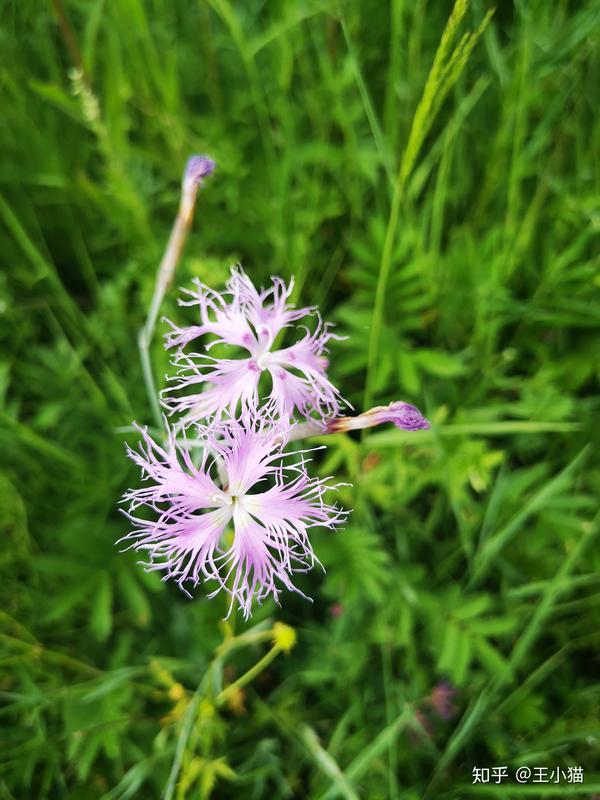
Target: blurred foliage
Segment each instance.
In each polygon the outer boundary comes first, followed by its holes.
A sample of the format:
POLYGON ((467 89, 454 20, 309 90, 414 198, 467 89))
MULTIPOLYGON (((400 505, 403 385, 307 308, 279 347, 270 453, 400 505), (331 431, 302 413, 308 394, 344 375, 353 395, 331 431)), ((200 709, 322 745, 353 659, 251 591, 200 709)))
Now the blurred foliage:
MULTIPOLYGON (((48 4, 5 1, 1 23, 0 230, 5 268, 0 276, 0 531, 4 542, 0 556, 0 798, 131 798, 453 798, 474 794, 470 774, 474 765, 584 766, 585 786, 560 785, 561 797, 599 792, 598 603, 596 384, 598 365, 598 136, 600 7, 597 2, 502 1, 486 28, 487 1, 472 0, 434 72, 432 64, 453 4, 443 1, 233 3, 228 0, 65 0, 48 4), (218 286, 237 259, 259 281, 296 275, 296 298, 319 306, 350 338, 331 347, 331 374, 358 410, 366 392, 377 404, 400 398, 423 407, 433 422, 432 432, 375 431, 364 437, 332 436, 318 469, 354 484, 341 497, 355 511, 345 532, 312 534, 324 566, 301 581, 313 604, 293 596, 222 627, 223 601, 188 598, 145 572, 113 544, 126 530, 116 506, 122 491, 138 479, 124 457, 122 427, 150 419, 136 343, 176 207, 182 165, 193 152, 211 153, 220 167, 199 201, 196 223, 177 277, 182 285, 195 276, 218 286), (275 618, 295 628, 298 643, 288 655, 269 642, 275 618), (447 681, 456 689, 451 710, 439 705, 447 681)), ((517 797, 513 783, 486 786, 486 796, 517 797)), ((168 364, 158 341, 153 355, 160 375, 168 364)), ((165 304, 177 316, 173 291, 165 304)))

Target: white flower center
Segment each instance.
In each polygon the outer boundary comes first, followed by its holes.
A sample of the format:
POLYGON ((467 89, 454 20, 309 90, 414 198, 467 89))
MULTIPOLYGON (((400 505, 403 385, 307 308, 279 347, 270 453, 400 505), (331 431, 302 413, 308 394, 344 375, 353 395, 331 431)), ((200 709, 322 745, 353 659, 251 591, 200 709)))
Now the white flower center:
POLYGON ((238 508, 243 508, 246 497, 243 487, 239 485, 231 485, 226 490, 216 493, 210 497, 211 502, 216 506, 220 508, 227 509, 231 514, 235 513, 238 508))
POLYGON ((273 343, 273 338, 268 327, 263 325, 257 328, 257 346, 255 349, 253 354, 255 363, 261 371, 264 371, 268 366, 270 355, 270 349, 273 343))
POLYGON ((210 499, 212 503, 219 507, 225 507, 232 506, 236 498, 231 495, 227 492, 219 492, 211 496, 210 499))
POLYGON ((264 371, 268 366, 271 354, 268 350, 265 352, 256 359, 256 363, 260 370, 264 371))

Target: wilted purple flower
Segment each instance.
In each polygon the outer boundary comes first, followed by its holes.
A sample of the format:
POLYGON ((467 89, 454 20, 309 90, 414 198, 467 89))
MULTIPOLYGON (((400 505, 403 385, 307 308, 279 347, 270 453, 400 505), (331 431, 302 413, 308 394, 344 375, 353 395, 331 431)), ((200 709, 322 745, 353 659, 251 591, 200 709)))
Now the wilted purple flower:
POLYGON ((336 417, 325 420, 312 419, 295 425, 290 434, 290 440, 297 440, 312 436, 346 432, 374 427, 386 423, 392 423, 398 428, 409 431, 424 430, 430 429, 430 423, 415 406, 399 401, 395 401, 386 406, 379 406, 355 416, 336 417))
POLYGON ((284 462, 294 453, 283 454, 283 448, 287 441, 286 431, 263 416, 244 415, 240 420, 230 419, 199 430, 204 446, 198 465, 194 464, 187 445, 177 442, 172 431, 164 448, 155 442, 145 430, 141 430, 143 440, 139 452, 128 448, 128 454, 141 468, 149 486, 128 491, 123 498, 130 503, 127 515, 135 529, 123 539, 131 541, 134 549, 149 552, 148 570, 163 570, 164 580, 173 578, 185 592, 186 583, 194 587, 202 580, 215 581, 217 585, 210 598, 222 589, 231 596, 231 606, 236 601, 248 618, 253 598, 260 602, 271 594, 277 602, 281 587, 298 592, 291 580, 292 573, 310 570, 316 560, 307 533, 309 528, 320 525, 331 529, 344 520, 347 513, 325 502, 326 480, 309 477, 303 455, 299 453, 293 463, 284 462), (153 521, 136 516, 134 511, 144 505, 158 516, 153 521))
POLYGON ((328 421, 325 426, 325 433, 331 433, 368 428, 387 423, 393 423, 397 428, 408 431, 413 431, 422 429, 426 430, 430 428, 430 423, 415 406, 399 401, 395 401, 386 406, 377 406, 355 417, 342 417, 328 421))
POLYGON ((200 186, 203 179, 212 173, 216 166, 215 162, 209 157, 201 155, 190 156, 187 162, 184 172, 183 181, 184 190, 194 186, 200 186))
POLYGON ((340 394, 326 376, 328 361, 324 354, 328 340, 336 338, 318 316, 314 332, 304 328, 305 336, 288 347, 276 349, 275 341, 280 333, 301 318, 316 313, 313 307, 295 309, 287 303, 293 288, 293 282, 287 286, 280 278, 274 278, 270 289, 258 291, 242 269, 233 269, 225 293, 217 293, 197 281, 194 291, 186 290, 191 299, 180 301, 181 305, 199 306, 200 324, 181 328, 172 325, 173 330, 167 337, 167 347, 182 348, 197 338, 207 335, 215 337, 206 346, 207 351, 216 344, 232 345, 245 350, 246 354, 238 358, 214 358, 205 354, 179 352, 175 359, 180 371, 163 397, 164 406, 172 413, 184 413, 186 424, 228 412, 234 416, 239 407, 245 408, 259 404, 259 380, 264 373, 271 379, 268 400, 274 412, 288 418, 296 411, 305 417, 316 411, 322 418, 338 415, 340 408, 340 394))

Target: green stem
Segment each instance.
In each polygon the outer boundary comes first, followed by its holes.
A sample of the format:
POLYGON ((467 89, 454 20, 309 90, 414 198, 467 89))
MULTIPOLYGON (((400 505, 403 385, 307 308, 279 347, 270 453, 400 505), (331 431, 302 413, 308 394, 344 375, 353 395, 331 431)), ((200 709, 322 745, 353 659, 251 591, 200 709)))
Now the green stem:
MULTIPOLYGON (((237 647, 255 643, 273 636, 272 628, 266 631, 260 627, 265 623, 259 623, 255 628, 239 636, 234 636, 227 638, 215 649, 215 657, 202 677, 186 710, 177 742, 175 755, 163 796, 163 800, 173 800, 178 779, 186 752, 188 748, 194 724, 203 696, 208 696, 208 689, 211 685, 215 668, 222 662, 227 654, 237 647)), ((225 699, 224 695, 233 687, 237 688, 242 680, 249 682, 257 672, 257 667, 262 664, 261 670, 270 662, 264 663, 271 650, 257 665, 233 684, 218 694, 215 702, 217 705, 225 699)), ((274 658, 273 654, 270 659, 274 658)))
POLYGON ((278 645, 274 645, 258 662, 239 678, 220 692, 217 696, 215 701, 216 705, 222 705, 236 691, 249 683, 271 663, 282 650, 278 645))
POLYGON ((162 421, 161 414, 150 356, 150 346, 153 338, 160 309, 165 293, 171 284, 185 243, 192 223, 198 188, 198 184, 184 181, 178 213, 174 223, 168 243, 157 273, 154 292, 146 321, 138 336, 138 342, 142 365, 145 386, 156 423, 161 427, 162 421))

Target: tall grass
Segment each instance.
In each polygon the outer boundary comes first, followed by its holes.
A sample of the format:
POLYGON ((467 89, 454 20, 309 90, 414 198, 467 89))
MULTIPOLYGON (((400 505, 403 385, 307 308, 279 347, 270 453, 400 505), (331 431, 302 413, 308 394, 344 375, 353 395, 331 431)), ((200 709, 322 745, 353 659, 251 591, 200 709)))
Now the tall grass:
MULTIPOLYGON (((1 274, 0 465, 0 601, 0 798, 356 797, 401 799, 524 794, 513 782, 473 788, 472 766, 585 767, 585 786, 560 784, 560 797, 598 792, 598 585, 597 502, 599 474, 595 444, 598 305, 598 3, 507 3, 461 2, 264 3, 64 0, 46 6, 28 1, 4 4, 0 31, 2 91, 0 232, 5 268, 1 274), (328 571, 307 576, 302 585, 314 604, 286 595, 282 609, 267 604, 248 622, 222 626, 223 604, 200 597, 191 602, 114 547, 125 526, 115 507, 123 490, 137 480, 124 458, 122 428, 152 420, 136 344, 176 208, 182 167, 192 152, 209 152, 220 165, 208 191, 202 193, 177 279, 183 285, 195 276, 218 286, 238 259, 257 280, 295 275, 297 299, 317 304, 348 338, 331 347, 331 373, 355 407, 404 399, 426 409, 434 427, 414 435, 383 429, 362 438, 332 436, 318 468, 355 484, 341 499, 355 511, 345 533, 314 533, 314 547, 328 571), (268 649, 275 620, 294 627, 298 642, 288 655, 268 649), (444 720, 435 714, 435 690, 446 680, 455 688, 454 713, 444 720)), ((159 376, 168 366, 158 339, 151 353, 159 376)), ((167 314, 180 319, 173 292, 166 299, 167 314)), ((536 786, 535 796, 556 796, 556 786, 536 786)))

